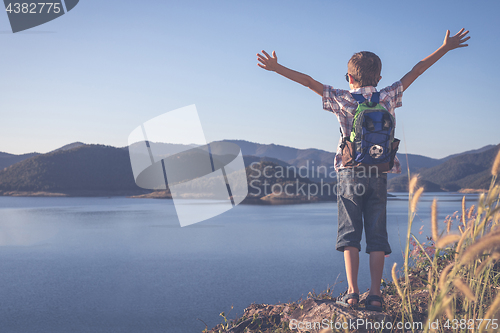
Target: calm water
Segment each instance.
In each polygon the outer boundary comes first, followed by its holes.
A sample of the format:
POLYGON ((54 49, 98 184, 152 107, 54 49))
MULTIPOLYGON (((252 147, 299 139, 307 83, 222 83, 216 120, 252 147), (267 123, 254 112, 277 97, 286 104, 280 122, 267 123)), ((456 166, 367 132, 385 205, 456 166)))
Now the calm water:
MULTIPOLYGON (((342 253, 335 251, 337 207, 335 203, 325 203, 284 206, 253 206, 243 205, 210 220, 180 229, 172 202, 167 200, 114 198, 22 198, 0 197, 0 320, 2 332, 163 332, 182 333, 200 332, 205 328, 202 319, 210 328, 221 322, 220 312, 229 312, 232 304, 231 318, 241 313, 250 303, 277 303, 297 300, 313 290, 319 292, 345 279, 342 253)), ((389 278, 392 264, 402 262, 401 250, 407 222, 407 203, 405 196, 399 196, 388 203, 388 217, 389 237, 393 252, 386 260, 385 277, 389 278)), ((425 226, 423 236, 430 234, 428 226, 431 199, 438 196, 441 220, 461 207, 461 194, 426 194, 421 201, 413 230, 416 234, 421 225, 425 226)), ((360 289, 365 291, 369 284, 367 254, 362 253, 360 266, 360 289)), ((335 293, 341 293, 347 284, 341 282, 335 286, 335 293)), ((477 196, 468 195, 468 205, 475 203, 477 196)))

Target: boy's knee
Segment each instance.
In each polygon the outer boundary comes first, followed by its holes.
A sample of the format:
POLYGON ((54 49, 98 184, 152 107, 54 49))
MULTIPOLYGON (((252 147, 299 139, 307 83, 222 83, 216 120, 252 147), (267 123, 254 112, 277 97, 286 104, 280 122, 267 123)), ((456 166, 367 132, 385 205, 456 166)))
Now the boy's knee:
POLYGON ((336 250, 341 252, 350 251, 355 251, 360 252, 361 250, 361 246, 356 244, 351 244, 347 245, 337 244, 336 249, 336 250))

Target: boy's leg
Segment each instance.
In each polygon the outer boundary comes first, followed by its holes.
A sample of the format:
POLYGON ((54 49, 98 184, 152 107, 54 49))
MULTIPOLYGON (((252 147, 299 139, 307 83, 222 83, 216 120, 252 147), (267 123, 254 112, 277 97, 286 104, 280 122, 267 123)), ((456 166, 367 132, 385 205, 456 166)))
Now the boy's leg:
MULTIPOLYGON (((338 232, 336 250, 344 252, 345 266, 348 284, 348 293, 359 293, 357 278, 359 266, 359 259, 360 243, 363 229, 362 212, 363 200, 362 196, 364 187, 363 180, 358 179, 349 169, 343 169, 338 172, 338 193, 337 197, 338 211, 338 232)), ((347 300, 351 304, 356 304, 356 300, 347 300)))
MULTIPOLYGON (((369 294, 374 295, 381 296, 381 290, 380 292, 381 283, 383 272, 385 256, 385 251, 374 251, 370 253, 370 263, 371 285, 369 294)), ((374 301, 373 300, 372 305, 379 306, 381 305, 380 302, 374 301)))
MULTIPOLYGON (((391 249, 388 240, 386 220, 387 192, 387 174, 379 174, 374 177, 370 177, 369 188, 365 203, 364 212, 364 224, 365 228, 367 245, 366 252, 370 254, 370 268, 371 280, 370 295, 374 295, 381 296, 380 286, 383 273, 385 255, 391 253, 391 249)), ((371 305, 380 306, 380 302, 373 301, 371 305)))
MULTIPOLYGON (((359 265, 359 249, 355 247, 346 246, 344 249, 344 256, 345 266, 348 284, 348 293, 358 293, 359 295, 358 281, 357 281, 359 265)), ((348 303, 351 304, 356 304, 358 301, 349 298, 348 303)))

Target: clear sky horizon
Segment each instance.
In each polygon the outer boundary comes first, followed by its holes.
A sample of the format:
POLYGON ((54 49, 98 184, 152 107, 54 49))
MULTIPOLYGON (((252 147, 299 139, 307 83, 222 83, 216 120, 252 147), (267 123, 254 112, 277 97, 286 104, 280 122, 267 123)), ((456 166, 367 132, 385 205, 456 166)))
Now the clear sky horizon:
POLYGON ((403 96, 403 107, 396 110, 397 127, 396 136, 403 141, 399 151, 438 158, 500 142, 500 113, 496 105, 500 47, 496 13, 500 10, 500 2, 432 1, 407 2, 395 1, 269 1, 154 1, 146 2, 81 0, 72 11, 53 21, 23 32, 12 34, 6 13, 0 15, 0 60, 0 86, 3 93, 0 102, 0 151, 10 153, 47 152, 76 141, 122 147, 127 145, 128 135, 139 125, 166 112, 193 104, 197 107, 207 141, 230 139, 335 151, 340 134, 336 116, 322 109, 321 97, 304 87, 258 67, 256 54, 262 50, 276 51, 280 63, 336 88, 349 89, 344 77, 349 59, 353 53, 364 50, 374 51, 383 60, 380 89, 400 79, 418 62, 440 46, 448 29, 454 34, 463 27, 470 31, 469 47, 451 51, 412 84, 403 96))

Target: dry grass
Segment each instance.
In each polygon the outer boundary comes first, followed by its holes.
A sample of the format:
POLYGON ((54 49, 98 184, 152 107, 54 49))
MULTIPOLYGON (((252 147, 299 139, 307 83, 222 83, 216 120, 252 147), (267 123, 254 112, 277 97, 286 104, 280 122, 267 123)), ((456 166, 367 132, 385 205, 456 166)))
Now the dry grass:
MULTIPOLYGON (((467 209, 464 196, 458 227, 460 234, 451 232, 451 220, 447 220, 447 229, 439 235, 437 212, 437 203, 434 199, 432 206, 431 221, 432 239, 436 247, 432 257, 425 251, 424 247, 411 232, 413 221, 422 189, 415 190, 417 182, 417 177, 411 178, 409 185, 409 213, 404 265, 405 283, 399 283, 396 272, 396 263, 393 267, 392 276, 398 294, 401 299, 401 317, 405 320, 412 320, 412 309, 413 305, 411 287, 409 280, 409 264, 408 259, 410 242, 415 242, 430 264, 427 276, 427 287, 429 295, 427 322, 424 326, 424 332, 431 331, 429 323, 438 320, 445 324, 446 320, 471 323, 474 327, 474 331, 485 332, 487 328, 486 322, 480 322, 485 319, 496 319, 499 324, 500 302, 500 265, 498 261, 500 257, 500 185, 496 185, 497 176, 500 168, 500 151, 494 162, 492 170, 492 180, 488 193, 480 196, 478 205, 467 209), (452 256, 446 258, 447 262, 443 264, 443 254, 452 252, 452 256)), ((447 330, 441 326, 437 331, 442 332, 447 330)), ((494 326, 490 325, 488 329, 493 332, 494 326)))

